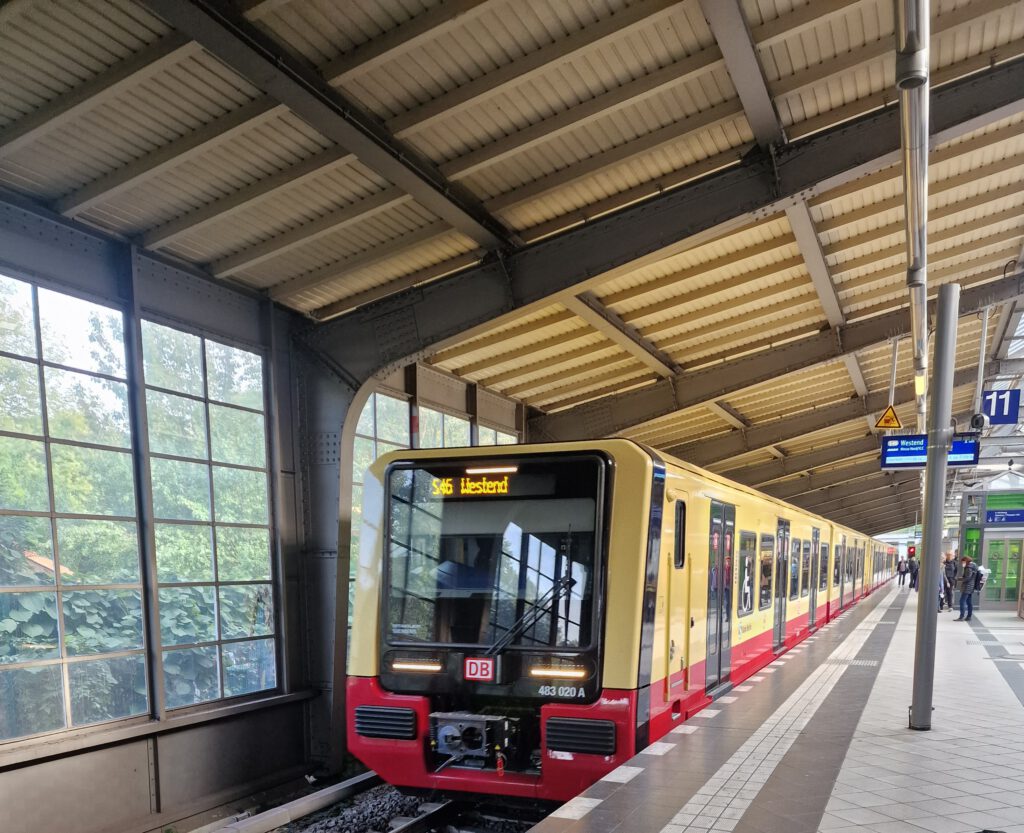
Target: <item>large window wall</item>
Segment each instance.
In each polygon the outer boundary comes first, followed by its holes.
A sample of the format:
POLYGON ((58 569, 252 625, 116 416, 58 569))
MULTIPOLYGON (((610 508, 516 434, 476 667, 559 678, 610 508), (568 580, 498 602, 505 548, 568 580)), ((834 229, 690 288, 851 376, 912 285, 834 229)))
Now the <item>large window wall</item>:
POLYGON ((254 353, 148 322, 142 324, 148 428, 144 437, 134 426, 144 425, 133 392, 144 380, 130 378, 131 331, 123 311, 0 275, 0 742, 102 722, 156 714, 158 700, 148 683, 153 669, 169 709, 276 687, 276 653, 270 536, 263 358, 254 353), (139 501, 155 517, 152 548, 140 522, 139 501), (135 464, 147 461, 152 480, 144 480, 135 464), (157 582, 158 609, 148 610, 148 601, 157 582), (148 613, 158 624, 159 634, 147 632, 148 613))

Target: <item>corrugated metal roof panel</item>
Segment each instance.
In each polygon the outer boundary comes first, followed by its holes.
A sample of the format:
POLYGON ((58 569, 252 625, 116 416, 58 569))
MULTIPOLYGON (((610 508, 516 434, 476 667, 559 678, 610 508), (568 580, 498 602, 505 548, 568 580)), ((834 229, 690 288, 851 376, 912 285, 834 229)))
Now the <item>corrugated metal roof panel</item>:
MULTIPOLYGON (((88 222, 124 234, 137 234, 237 190, 254 180, 280 170, 329 146, 329 142, 294 115, 286 113, 257 126, 193 159, 188 159, 169 170, 90 208, 80 216, 88 222)), ((212 248, 200 250, 186 238, 172 248, 176 254, 200 261, 209 260, 266 238, 270 232, 253 219, 251 210, 247 223, 239 222, 240 215, 236 215, 233 229, 226 223, 215 224, 218 230, 211 235, 212 225, 206 232, 212 248)), ((284 230, 312 220, 328 207, 299 201, 285 214, 280 204, 272 216, 273 230, 284 230)), ((379 177, 363 169, 362 173, 350 167, 345 185, 350 189, 364 178, 380 181, 379 177)), ((261 207, 265 217, 268 213, 265 204, 261 207)))
POLYGON ((84 114, 49 132, 0 162, 0 181, 45 198, 53 198, 69 192, 150 153, 253 100, 260 95, 256 89, 225 70, 220 63, 201 53, 185 59, 111 101, 101 102, 84 114))
MULTIPOLYGON (((410 250, 383 257, 380 261, 365 267, 346 269, 343 262, 336 264, 341 272, 338 278, 326 282, 315 288, 296 293, 289 297, 290 304, 302 311, 315 309, 335 301, 375 287, 382 287, 407 275, 448 260, 475 249, 476 243, 459 232, 452 230, 410 250)), ((277 283, 279 276, 263 273, 266 287, 277 283)))
POLYGON ((161 20, 129 0, 54 0, 46 3, 9 3, 0 13, 0 75, 5 81, 0 87, 0 127, 34 111, 104 72, 168 33, 169 29, 161 20))
POLYGON ((309 223, 340 206, 361 200, 384 189, 387 184, 385 180, 359 163, 355 162, 324 170, 314 179, 307 180, 298 185, 281 189, 251 205, 185 235, 168 247, 169 251, 187 258, 205 262, 254 244, 290 229, 309 223))

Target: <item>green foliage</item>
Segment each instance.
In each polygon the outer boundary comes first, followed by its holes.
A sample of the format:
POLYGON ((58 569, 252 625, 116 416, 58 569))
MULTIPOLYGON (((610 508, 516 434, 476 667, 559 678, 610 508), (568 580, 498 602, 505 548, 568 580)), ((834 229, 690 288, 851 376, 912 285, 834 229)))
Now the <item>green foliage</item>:
POLYGON ((25 668, 5 669, 0 665, 0 740, 8 739, 61 729, 65 726, 60 665, 55 664, 25 668))
POLYGON ((168 709, 178 708, 218 698, 220 694, 220 689, 217 645, 207 647, 165 651, 163 656, 165 701, 168 709))
POLYGON ((145 713, 148 709, 145 661, 143 655, 132 655, 70 664, 68 669, 71 693, 71 708, 73 725, 82 725, 145 713))
POLYGON ((273 598, 270 584, 263 585, 244 585, 224 586, 220 588, 220 609, 222 637, 228 639, 268 635, 273 633, 273 598))
POLYGON ((62 596, 66 652, 71 656, 103 653, 141 648, 143 639, 141 593, 136 590, 77 590, 64 592, 62 596))
POLYGON ((159 592, 161 643, 166 647, 215 641, 217 637, 214 598, 214 586, 190 586, 189 587, 161 588, 159 592))
POLYGON ((212 581, 214 577, 211 532, 210 526, 156 523, 155 528, 155 538, 158 578, 161 583, 194 582, 212 581))

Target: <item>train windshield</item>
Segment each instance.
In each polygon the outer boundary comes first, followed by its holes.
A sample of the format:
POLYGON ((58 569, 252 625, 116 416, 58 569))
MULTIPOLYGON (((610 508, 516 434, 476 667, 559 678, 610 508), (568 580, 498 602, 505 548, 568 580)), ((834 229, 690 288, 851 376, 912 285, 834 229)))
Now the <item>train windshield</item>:
POLYGON ((384 636, 390 643, 438 644, 537 650, 586 648, 591 645, 595 631, 595 604, 599 538, 597 534, 604 466, 596 456, 485 462, 449 461, 391 469, 388 480, 389 534, 386 544, 388 593, 384 636))

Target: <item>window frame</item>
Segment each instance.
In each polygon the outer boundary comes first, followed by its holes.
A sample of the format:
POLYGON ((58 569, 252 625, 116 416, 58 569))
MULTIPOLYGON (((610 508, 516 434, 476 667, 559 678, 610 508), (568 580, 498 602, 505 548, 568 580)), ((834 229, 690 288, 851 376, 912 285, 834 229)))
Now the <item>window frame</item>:
POLYGON ((685 545, 686 541, 686 529, 687 509, 685 501, 681 500, 676 500, 674 508, 675 536, 674 540, 673 563, 674 569, 685 569, 686 561, 685 545))
MULTIPOLYGON (((133 303, 131 291, 121 298, 78 288, 13 268, 4 268, 2 276, 30 287, 35 335, 34 357, 4 350, 0 355, 38 367, 41 419, 47 420, 45 367, 125 384, 128 419, 128 441, 124 448, 49 436, 44 422, 41 434, 30 437, 47 447, 54 445, 106 449, 130 455, 133 468, 130 489, 135 505, 134 516, 55 512, 53 482, 48 449, 46 478, 49 494, 50 510, 41 512, 3 511, 4 516, 31 516, 49 518, 55 569, 59 569, 58 541, 54 541, 57 522, 64 519, 134 522, 140 563, 138 584, 64 584, 67 591, 130 589, 139 591, 141 647, 31 661, 33 665, 61 665, 64 714, 71 708, 65 667, 77 663, 135 655, 144 657, 147 709, 143 713, 78 724, 67 721, 59 728, 0 739, 0 762, 14 764, 34 759, 43 743, 56 754, 108 743, 113 739, 154 736, 172 730, 286 702, 305 700, 314 695, 311 690, 291 691, 288 685, 285 644, 281 550, 275 473, 278 467, 277 394, 270 346, 242 340, 190 321, 186 322, 146 310, 133 303), (262 411, 264 422, 264 470, 266 477, 269 578, 255 583, 270 585, 273 601, 273 633, 268 637, 247 637, 225 642, 272 638, 276 687, 199 702, 168 711, 164 705, 163 660, 157 597, 159 592, 155 555, 149 444, 141 336, 142 320, 257 355, 261 361, 262 411), (124 353, 123 377, 46 360, 42 352, 39 294, 41 289, 105 308, 120 316, 124 353)), ((56 577, 53 585, 8 586, 10 593, 37 588, 46 593, 58 593, 56 577)), ((213 449, 208 447, 210 469, 224 464, 213 460, 213 449)), ((0 667, 7 670, 30 664, 12 663, 0 667)), ((182 396, 184 392, 168 390, 171 395, 182 396)))
POLYGON ((775 550, 776 546, 774 534, 766 533, 760 533, 758 539, 758 612, 773 608, 774 598, 775 550), (768 593, 766 602, 763 592, 764 586, 762 582, 764 567, 766 559, 769 566, 767 577, 768 581, 767 585, 768 593))
POLYGON ((801 544, 802 539, 795 537, 791 537, 788 541, 788 550, 787 601, 794 601, 800 598, 800 586, 801 564, 800 558, 801 544), (798 553, 794 558, 794 549, 798 553))
POLYGON ((760 566, 760 562, 758 558, 758 537, 757 533, 740 529, 739 534, 739 550, 738 555, 739 567, 736 571, 738 583, 736 609, 738 618, 752 614, 755 608, 754 599, 755 594, 753 579, 760 566), (751 606, 745 611, 742 606, 744 550, 744 542, 752 539, 751 588, 751 606))

